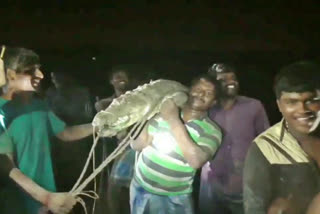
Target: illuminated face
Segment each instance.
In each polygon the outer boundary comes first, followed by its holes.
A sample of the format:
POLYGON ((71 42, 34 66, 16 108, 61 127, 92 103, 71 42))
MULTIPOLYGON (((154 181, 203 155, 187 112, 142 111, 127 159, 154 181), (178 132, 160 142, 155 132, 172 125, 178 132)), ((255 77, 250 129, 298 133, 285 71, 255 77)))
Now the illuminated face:
POLYGON ((127 89, 129 84, 129 80, 128 76, 125 71, 119 71, 113 74, 111 80, 110 79, 111 86, 112 84, 114 88, 118 90, 125 90, 127 89))
POLYGON ((227 72, 225 73, 218 73, 217 76, 217 81, 218 79, 221 83, 221 86, 222 92, 224 96, 232 97, 237 96, 239 89, 239 83, 236 74, 232 72, 227 72))
POLYGON ((16 73, 15 77, 11 81, 14 88, 20 91, 36 91, 39 89, 41 80, 45 77, 40 69, 40 66, 36 65, 35 65, 21 73, 16 73))
POLYGON ((287 121, 289 130, 293 133, 300 134, 304 134, 302 135, 308 134, 310 129, 314 122, 316 118, 317 112, 320 108, 320 101, 317 96, 316 92, 304 92, 300 93, 290 92, 282 92, 281 97, 277 101, 278 107, 284 118, 287 121))
POLYGON ((202 111, 206 111, 213 105, 215 101, 216 95, 215 85, 214 85, 210 82, 204 79, 200 79, 199 81, 192 86, 189 93, 189 97, 188 104, 195 110, 202 111))

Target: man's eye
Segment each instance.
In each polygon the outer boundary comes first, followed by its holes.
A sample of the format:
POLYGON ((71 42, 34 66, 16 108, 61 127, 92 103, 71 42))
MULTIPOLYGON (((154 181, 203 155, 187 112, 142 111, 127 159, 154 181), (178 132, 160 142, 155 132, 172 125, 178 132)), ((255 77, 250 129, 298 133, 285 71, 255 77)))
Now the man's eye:
POLYGON ((297 103, 297 101, 295 100, 287 100, 286 103, 292 105, 297 103))

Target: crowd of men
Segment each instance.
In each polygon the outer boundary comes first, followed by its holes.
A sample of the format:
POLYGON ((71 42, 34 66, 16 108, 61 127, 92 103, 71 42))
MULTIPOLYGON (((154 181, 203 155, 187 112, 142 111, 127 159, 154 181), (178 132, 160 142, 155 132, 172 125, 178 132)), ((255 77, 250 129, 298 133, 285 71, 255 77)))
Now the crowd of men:
MULTIPOLYGON (((147 214, 191 214, 195 213, 232 214, 320 214, 320 138, 318 125, 320 120, 320 66, 314 62, 305 61, 293 63, 279 70, 274 83, 275 101, 284 119, 271 127, 264 106, 259 100, 239 95, 238 71, 229 64, 215 63, 204 73, 194 78, 189 86, 188 102, 179 109, 171 98, 161 105, 160 112, 148 121, 137 138, 131 140, 130 145, 100 176, 97 191, 100 197, 92 213, 147 214), (200 188, 194 184, 199 175, 200 188)), ((4 73, 5 80, 1 80, 3 93, 0 99, 1 126, 0 141, 0 213, 9 214, 82 213, 81 209, 74 208, 77 200, 68 191, 82 169, 93 130, 90 121, 95 113, 107 108, 113 100, 142 83, 133 74, 140 66, 114 66, 109 77, 109 83, 113 86, 114 94, 110 97, 93 102, 86 88, 77 86, 68 74, 52 73, 51 77, 54 87, 48 90, 46 99, 41 98, 37 92, 44 75, 41 70, 39 57, 34 51, 22 48, 8 48, 0 62, 0 72, 4 73), (60 173, 56 169, 53 156, 60 158, 60 173), (70 153, 79 157, 70 162, 70 153), (56 152, 53 145, 59 145, 56 152)), ((127 135, 128 130, 123 130, 116 137, 101 139, 98 155, 101 160, 107 157, 121 139, 127 135)))

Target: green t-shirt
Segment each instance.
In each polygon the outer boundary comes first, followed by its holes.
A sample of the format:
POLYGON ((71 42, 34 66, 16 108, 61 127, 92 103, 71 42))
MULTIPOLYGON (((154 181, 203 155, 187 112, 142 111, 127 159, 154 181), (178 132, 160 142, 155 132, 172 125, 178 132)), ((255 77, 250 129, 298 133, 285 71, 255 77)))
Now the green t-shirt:
MULTIPOLYGON (((39 185, 49 191, 56 191, 52 165, 50 137, 56 135, 65 129, 65 123, 52 113, 44 101, 37 99, 33 99, 31 103, 24 105, 18 104, 14 101, 6 102, 0 98, 0 104, 4 103, 1 107, 0 111, 4 116, 4 121, 6 129, 0 137, 0 153, 13 153, 16 161, 16 164, 21 171, 39 185)), ((35 214, 40 207, 42 205, 29 196, 23 193, 22 196, 26 206, 26 213, 35 214)))
POLYGON ((2 107, 9 101, 2 98, 0 98, 0 154, 3 154, 12 153, 13 149, 14 149, 12 144, 9 138, 8 137, 7 132, 5 132, 6 128, 5 118, 4 113, 2 109, 2 107))

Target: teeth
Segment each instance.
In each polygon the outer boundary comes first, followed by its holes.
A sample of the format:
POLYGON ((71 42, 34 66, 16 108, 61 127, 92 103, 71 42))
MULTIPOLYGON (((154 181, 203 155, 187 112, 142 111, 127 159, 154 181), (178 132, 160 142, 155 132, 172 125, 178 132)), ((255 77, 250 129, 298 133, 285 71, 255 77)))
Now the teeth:
POLYGON ((235 88, 235 86, 233 85, 229 85, 226 87, 231 88, 235 88))
POLYGON ((304 121, 309 119, 313 119, 315 117, 313 116, 308 116, 310 117, 305 117, 297 118, 298 121, 304 121))

